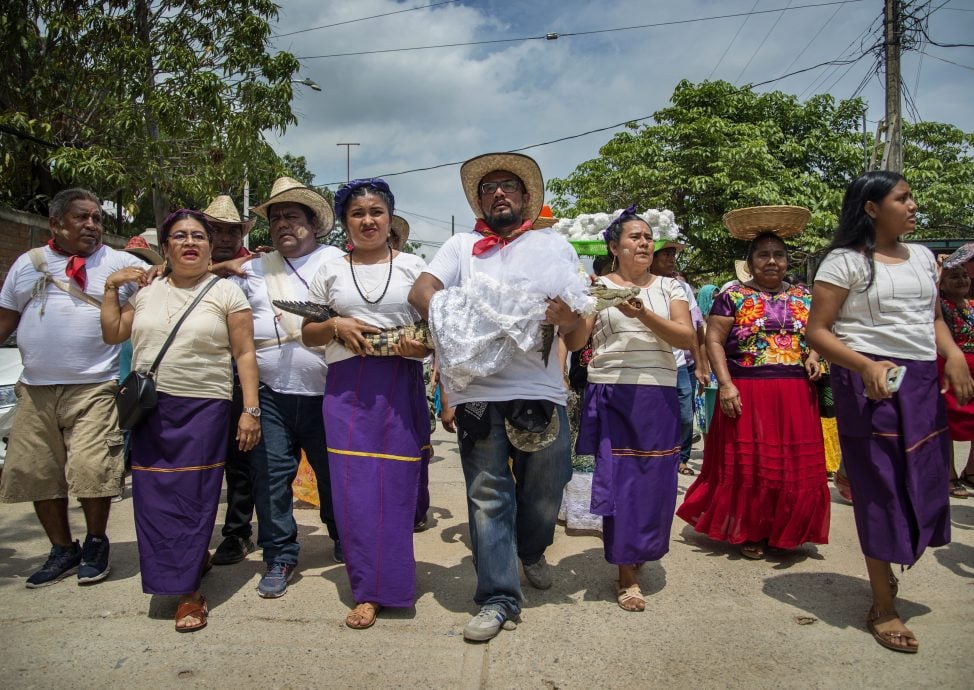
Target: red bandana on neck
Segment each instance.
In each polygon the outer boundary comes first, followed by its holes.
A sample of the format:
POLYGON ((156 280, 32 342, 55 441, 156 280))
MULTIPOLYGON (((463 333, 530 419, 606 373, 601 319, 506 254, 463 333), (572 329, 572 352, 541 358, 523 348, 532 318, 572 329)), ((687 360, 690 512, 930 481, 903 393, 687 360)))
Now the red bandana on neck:
POLYGON ((496 246, 505 246, 511 243, 526 232, 533 229, 532 221, 528 220, 523 222, 515 232, 506 237, 498 236, 487 224, 483 219, 477 219, 474 230, 485 236, 474 244, 472 254, 478 256, 488 251, 496 246))
POLYGON ((85 262, 86 264, 86 257, 75 254, 71 254, 58 246, 52 238, 48 240, 47 246, 53 251, 58 254, 69 257, 65 272, 68 278, 74 280, 80 287, 83 292, 85 288, 87 280, 85 262))

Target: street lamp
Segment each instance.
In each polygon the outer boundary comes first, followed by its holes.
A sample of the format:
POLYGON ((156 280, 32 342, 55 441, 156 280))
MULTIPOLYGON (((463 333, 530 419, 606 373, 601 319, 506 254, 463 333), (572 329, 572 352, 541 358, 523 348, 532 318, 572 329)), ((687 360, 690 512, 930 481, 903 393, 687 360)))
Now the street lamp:
POLYGON ((322 91, 321 87, 313 80, 307 77, 303 79, 292 79, 291 82, 303 85, 308 87, 315 91, 322 91))

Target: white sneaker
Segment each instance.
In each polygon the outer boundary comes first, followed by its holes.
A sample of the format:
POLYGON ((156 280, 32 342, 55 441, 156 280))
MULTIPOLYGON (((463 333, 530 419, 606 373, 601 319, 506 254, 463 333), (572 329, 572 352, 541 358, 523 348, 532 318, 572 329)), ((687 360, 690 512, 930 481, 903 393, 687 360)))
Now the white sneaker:
POLYGON ((527 579, 532 586, 538 589, 543 590, 549 589, 552 585, 552 576, 544 555, 535 563, 530 565, 523 564, 524 573, 527 579))
POLYGON ((516 628, 516 622, 508 619, 501 609, 495 606, 484 606, 477 615, 470 620, 464 628, 463 635, 466 640, 475 641, 486 641, 496 636, 502 628, 507 629, 516 628))

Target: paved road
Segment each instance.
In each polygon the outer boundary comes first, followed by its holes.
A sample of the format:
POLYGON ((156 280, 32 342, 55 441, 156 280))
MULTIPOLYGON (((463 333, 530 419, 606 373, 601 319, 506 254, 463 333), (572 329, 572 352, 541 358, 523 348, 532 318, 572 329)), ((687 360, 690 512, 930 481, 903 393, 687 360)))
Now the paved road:
MULTIPOLYGON (((567 535, 561 527, 547 558, 554 565, 555 585, 544 593, 524 585, 527 598, 521 625, 486 644, 464 643, 460 631, 473 612, 474 577, 468 546, 463 482, 454 440, 438 431, 431 474, 432 528, 416 537, 418 600, 414 609, 383 613, 373 629, 355 632, 341 625, 351 600, 344 567, 334 564, 315 509, 297 510, 303 551, 298 574, 283 600, 261 600, 254 591, 263 566, 257 553, 238 565, 213 569, 202 585, 212 607, 208 629, 184 636, 173 631, 174 600, 141 593, 130 497, 114 507, 110 527, 114 548, 112 577, 85 589, 68 580, 43 590, 26 590, 23 579, 42 563, 49 547, 29 505, 0 506, 0 665, 3 687, 375 687, 509 688, 672 687, 681 688, 910 687, 973 688, 974 679, 974 499, 952 501, 954 543, 927 553, 917 566, 901 574, 901 612, 922 643, 919 655, 903 655, 881 649, 863 629, 870 596, 849 507, 833 502, 831 543, 790 558, 757 562, 742 559, 735 550, 696 535, 679 520, 674 522, 671 553, 642 570, 641 582, 649 601, 645 613, 625 613, 614 604, 613 567, 605 563, 598 537, 567 535)), ((81 509, 72 507, 72 525, 83 530, 81 509)), ((681 495, 691 478, 680 477, 681 495)))

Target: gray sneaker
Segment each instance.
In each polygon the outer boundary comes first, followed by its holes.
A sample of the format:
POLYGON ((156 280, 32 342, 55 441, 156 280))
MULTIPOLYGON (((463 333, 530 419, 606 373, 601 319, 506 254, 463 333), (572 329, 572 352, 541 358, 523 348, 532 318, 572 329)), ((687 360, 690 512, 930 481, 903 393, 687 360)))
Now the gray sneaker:
POLYGON ((467 623, 463 631, 464 639, 471 641, 488 641, 497 635, 501 629, 510 630, 516 628, 516 621, 507 617, 503 611, 497 606, 489 605, 481 608, 480 612, 467 623))
POLYGON ((524 573, 527 579, 532 586, 538 589, 543 590, 549 589, 552 585, 552 578, 550 569, 543 555, 536 563, 530 565, 523 564, 524 573))

